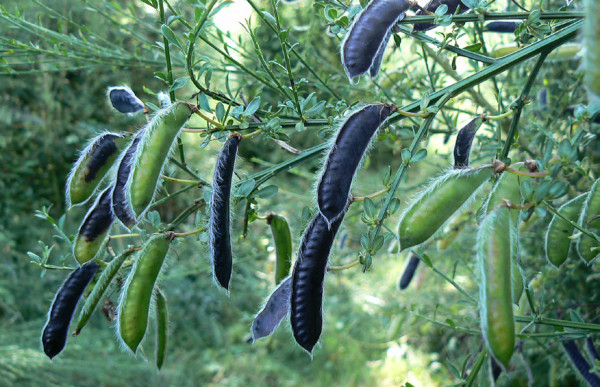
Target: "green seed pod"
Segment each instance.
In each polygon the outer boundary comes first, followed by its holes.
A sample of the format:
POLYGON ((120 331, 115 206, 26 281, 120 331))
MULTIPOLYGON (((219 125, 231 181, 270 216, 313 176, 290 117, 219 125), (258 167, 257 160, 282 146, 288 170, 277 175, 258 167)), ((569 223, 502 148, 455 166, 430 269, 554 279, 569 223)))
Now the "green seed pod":
MULTIPOLYGON (((578 224, 585 229, 591 232, 598 234, 600 231, 600 218, 597 217, 600 215, 600 193, 598 187, 600 180, 599 178, 594 183, 583 205, 578 224)), ((599 245, 597 241, 588 236, 582 234, 577 243, 577 250, 580 256, 589 264, 593 261, 600 252, 599 245)))
POLYGON ((121 151, 125 148, 129 141, 127 133, 113 133, 105 132, 92 139, 86 147, 82 150, 78 159, 75 163, 67 179, 66 188, 66 203, 68 208, 85 203, 93 194, 97 188, 117 159, 121 151))
POLYGON ((269 214, 267 217, 267 222, 270 226, 275 246, 276 252, 275 284, 279 284, 284 279, 289 276, 289 272, 291 267, 292 245, 291 233, 289 225, 286 219, 282 216, 274 214, 269 214))
POLYGON ((511 245, 512 221, 508 209, 504 207, 498 207, 489 213, 483 220, 477 235, 477 257, 480 274, 480 309, 482 330, 487 347, 496 360, 507 368, 514 350, 515 340, 514 322, 512 300, 512 287, 507 285, 511 282, 511 261, 512 249, 511 245))
POLYGON ((147 126, 134 154, 132 169, 125 190, 125 195, 129 202, 130 208, 137 221, 141 219, 153 200, 158 187, 160 178, 172 146, 180 130, 195 109, 193 105, 181 102, 173 104, 157 113, 147 126))
POLYGON ((584 39, 583 44, 584 48, 583 53, 583 66, 585 70, 584 77, 584 84, 588 92, 589 102, 595 104, 599 104, 598 100, 600 93, 600 41, 600 3, 595 0, 584 0, 586 17, 584 19, 583 33, 584 39))
POLYGON ((122 291, 118 309, 118 318, 117 331, 119 336, 130 350, 135 353, 146 332, 150 306, 153 290, 169 248, 170 240, 159 234, 150 237, 137 257, 134 265, 129 275, 122 291))
MULTIPOLYGON (((554 215, 547 229, 545 241, 545 251, 547 260, 557 268, 565 262, 568 256, 572 240, 570 238, 573 234, 575 228, 568 222, 556 215, 554 215)), ((578 216, 581 212, 582 207, 588 194, 584 193, 569 201, 559 208, 558 212, 567 218, 576 222, 578 216)))
POLYGON ((74 335, 78 335, 86 324, 102 298, 112 281, 124 262, 133 252, 128 250, 113 259, 102 272, 92 291, 87 298, 85 303, 79 315, 79 316, 74 335))
POLYGON ((401 251, 424 242, 429 238, 458 210, 470 199, 477 190, 491 175, 490 165, 473 169, 458 169, 452 170, 433 180, 427 187, 405 211, 399 223, 398 230, 401 251))
POLYGON ((168 312, 166 299, 163 293, 157 287, 156 292, 156 315, 157 327, 156 350, 156 364, 159 371, 162 367, 166 354, 166 350, 168 335, 168 312))

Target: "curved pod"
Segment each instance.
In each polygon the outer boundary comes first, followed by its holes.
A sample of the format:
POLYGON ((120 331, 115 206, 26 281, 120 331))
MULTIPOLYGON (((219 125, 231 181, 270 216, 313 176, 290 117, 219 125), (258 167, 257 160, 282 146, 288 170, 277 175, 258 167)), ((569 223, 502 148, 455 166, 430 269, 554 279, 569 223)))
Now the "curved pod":
POLYGON ((292 243, 290 227, 285 217, 274 214, 269 214, 267 217, 267 222, 270 226, 273 237, 276 253, 275 279, 275 283, 278 284, 284 279, 289 276, 291 266, 292 248, 292 243))
POLYGON ((288 315, 290 308, 290 303, 292 279, 291 276, 282 281, 276 288, 268 298, 264 306, 254 319, 252 327, 252 337, 253 341, 271 335, 279 325, 284 318, 288 315))
POLYGON ((131 228, 135 223, 135 214, 133 214, 126 193, 127 182, 129 181, 133 162, 136 151, 144 134, 144 128, 143 128, 135 134, 135 136, 121 156, 114 184, 114 188, 112 192, 112 206, 114 214, 124 227, 131 228))
MULTIPOLYGON (((585 229, 596 234, 600 234, 600 218, 596 217, 600 214, 600 193, 598 189, 600 178, 594 182, 583 205, 578 224, 585 229)), ((582 234, 578 240, 577 246, 577 250, 580 256, 589 264, 600 254, 600 244, 589 236, 582 234)))
MULTIPOLYGON (((547 229, 544 246, 547 260, 557 268, 565 262, 568 256, 572 241, 571 237, 575 229, 575 227, 557 215, 554 215, 547 229)), ((559 213, 567 218, 576 222, 586 199, 588 194, 584 193, 562 205, 558 210, 559 213)))
POLYGON ((157 331, 156 344, 156 364, 159 371, 162 367, 166 356, 166 350, 168 339, 168 311, 166 298, 160 289, 157 288, 156 293, 156 327, 157 331))

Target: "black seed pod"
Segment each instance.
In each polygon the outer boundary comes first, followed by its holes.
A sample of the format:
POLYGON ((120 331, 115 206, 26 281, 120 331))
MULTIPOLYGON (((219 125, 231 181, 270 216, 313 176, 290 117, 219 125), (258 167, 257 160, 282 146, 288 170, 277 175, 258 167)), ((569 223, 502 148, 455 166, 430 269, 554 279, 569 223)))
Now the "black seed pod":
POLYGON ((474 137, 479 128, 480 128, 483 121, 482 117, 476 117, 470 121, 462 128, 460 130, 457 136, 454 151, 454 168, 464 168, 468 167, 469 163, 470 151, 474 137))
MULTIPOLYGON (((459 13, 461 14, 469 10, 469 7, 465 5, 462 1, 458 0, 430 0, 424 8, 428 11, 433 13, 443 4, 447 6, 448 8, 447 14, 454 14, 460 4, 460 9, 459 13)), ((433 29, 437 27, 437 25, 433 23, 420 23, 413 26, 413 31, 425 31, 433 29)), ((422 11, 420 10, 416 12, 416 15, 427 15, 422 11)))
POLYGON ((232 180, 238 147, 241 137, 239 133, 234 133, 225 143, 217 159, 213 180, 213 189, 210 208, 210 223, 209 227, 211 260, 213 268, 213 276, 216 282, 225 289, 228 289, 232 270, 232 256, 230 236, 230 197, 232 180))
POLYGON ((384 54, 390 38, 391 36, 391 31, 389 31, 381 44, 374 59, 369 71, 371 78, 375 78, 378 74, 382 63, 384 54))
POLYGON ((127 197, 126 194, 127 185, 137 149, 143 135, 143 130, 139 130, 129 146, 123 154, 119 163, 119 165, 112 195, 112 201, 113 211, 115 215, 125 227, 129 228, 133 226, 136 220, 127 197))
POLYGON ((252 341, 271 335, 285 317, 289 312, 290 307, 291 285, 292 281, 291 276, 281 282, 272 293, 262 309, 255 318, 252 327, 252 341))
POLYGON ((112 208, 112 194, 113 186, 111 185, 103 191, 86 215, 81 225, 73 247, 73 254, 77 261, 82 264, 94 258, 101 246, 115 218, 112 208))
POLYGON ((291 311, 291 323, 294 337, 298 344, 311 354, 314 347, 318 341, 322 331, 323 284, 329 255, 336 234, 344 216, 340 217, 330 225, 321 214, 316 214, 303 235, 292 276, 291 311))
POLYGON ((418 267, 420 260, 416 255, 410 254, 409 259, 408 257, 408 262, 402 275, 399 282, 399 290, 403 290, 407 288, 411 282, 418 267))
POLYGON ((344 211, 349 199, 350 189, 355 173, 372 138, 382 124, 397 108, 393 105, 374 104, 365 106, 348 116, 341 126, 331 148, 324 165, 324 169, 318 185, 317 192, 319 210, 328 224, 336 220, 344 211))
POLYGON ((592 387, 596 387, 600 386, 600 377, 594 373, 590 373, 590 364, 586 360, 578 348, 575 342, 576 341, 569 340, 563 341, 561 343, 570 360, 572 364, 576 369, 581 377, 592 387))
POLYGON ((138 113, 144 111, 145 107, 144 103, 141 101, 129 87, 110 87, 107 92, 107 95, 113 107, 121 113, 132 114, 138 113))
POLYGON ((78 302, 85 289, 98 270, 98 264, 95 262, 90 262, 73 271, 57 292, 49 312, 47 321, 42 333, 41 339, 44 351, 50 360, 62 351, 66 343, 70 323, 78 302))
POLYGON ((373 64, 382 44, 388 35, 390 30, 403 15, 409 7, 409 2, 405 0, 373 0, 367 6, 359 16, 358 16, 348 32, 341 48, 342 62, 348 77, 352 80, 356 77, 369 71, 373 64))
POLYGON ((490 361, 491 375, 495 386, 495 383, 499 377, 502 371, 502 367, 499 364, 494 358, 493 356, 490 356, 490 361))
POLYGON ((485 31, 499 33, 514 33, 518 24, 517 22, 511 21, 494 21, 485 25, 485 31))

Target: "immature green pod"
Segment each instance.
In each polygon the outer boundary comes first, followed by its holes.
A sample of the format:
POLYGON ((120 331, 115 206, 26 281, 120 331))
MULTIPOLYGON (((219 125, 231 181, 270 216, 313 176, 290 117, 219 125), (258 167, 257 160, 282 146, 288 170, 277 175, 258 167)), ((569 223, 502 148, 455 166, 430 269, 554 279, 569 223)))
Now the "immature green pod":
POLYGON ((491 166, 486 166, 473 169, 458 169, 452 170, 433 180, 427 187, 408 207, 402 216, 398 226, 399 239, 401 251, 424 242, 428 239, 458 210, 469 200, 477 190, 491 175, 491 166))
POLYGON ((483 117, 479 116, 474 118, 470 121, 462 128, 460 130, 457 136, 454 149, 454 168, 464 168, 468 167, 469 163, 470 152, 473 140, 478 130, 481 126, 483 122, 483 117))
POLYGON ((117 273, 126 259, 131 255, 133 251, 128 250, 115 257, 102 272, 99 278, 91 292, 88 296, 85 303, 80 312, 74 335, 78 335, 86 324, 114 278, 117 273))
POLYGON ((125 194, 137 223, 141 219, 150 205, 156 193, 163 170, 174 142, 180 130, 187 121, 196 107, 185 102, 179 102, 159 111, 147 125, 133 157, 131 171, 125 189, 125 194))
POLYGON ((292 281, 291 276, 282 281, 276 288, 269 297, 261 310, 254 319, 252 327, 252 340, 255 341, 258 339, 271 335, 279 325, 284 318, 289 314, 292 281))
POLYGON ((157 326, 156 351, 156 364, 159 371, 162 367, 166 354, 166 350, 168 338, 168 311, 166 298, 160 289, 156 288, 156 322, 157 326))
POLYGON ((512 301, 512 286, 507 285, 511 283, 511 261, 512 249, 511 245, 512 221, 508 209, 504 207, 498 207, 486 215, 481 224, 477 237, 477 257, 480 276, 480 310, 482 330, 487 347, 494 358, 507 369, 514 350, 515 340, 515 331, 512 301))
MULTIPOLYGON (((550 61, 566 61, 576 59, 578 55, 581 50, 581 45, 576 43, 568 43, 562 45, 555 49, 548 55, 547 60, 550 61)), ((511 54, 522 48, 517 45, 506 45, 498 47, 491 52, 491 56, 495 58, 503 57, 511 54)))
POLYGON ((112 208, 112 203, 111 198, 113 187, 112 185, 104 190, 98 197, 96 201, 86 215, 79 229, 73 248, 73 254, 78 263, 82 264, 91 260, 97 255, 105 241, 106 237, 115 218, 112 208))
MULTIPOLYGON (((565 262, 568 256, 572 241, 571 237, 575 229, 575 227, 557 215, 554 215, 547 229, 545 241, 545 251, 547 260, 557 268, 565 262)), ((560 214, 573 221, 577 222, 580 213, 588 194, 584 193, 562 205, 558 210, 560 214)))
POLYGON ((100 184, 117 159, 120 152, 124 149, 128 142, 127 134, 105 132, 92 139, 86 147, 82 150, 67 179, 66 188, 66 203, 68 207, 85 203, 93 194, 100 184))
POLYGON ((147 326, 152 295, 159 274, 169 249, 170 240, 161 234, 150 237, 136 257, 134 265, 126 281, 119 301, 117 331, 124 344, 135 354, 137 349, 145 334, 147 326))
MULTIPOLYGON (((599 178, 594 183, 584 202, 578 223, 581 227, 591 232, 598 234, 600 233, 600 218, 597 217, 600 215, 600 193, 598 188, 600 180, 599 178)), ((582 234, 578 240, 577 245, 577 250, 580 256, 589 264, 600 254, 600 244, 589 236, 582 234)))
POLYGON ((583 35, 584 39, 583 44, 583 66, 585 71, 584 76, 584 84, 587 90, 590 104, 597 105, 600 103, 599 99, 600 93, 600 3, 596 0, 584 0, 586 18, 584 18, 583 35))
POLYGON ((275 283, 278 284, 285 278, 289 276, 289 272, 291 267, 292 245, 291 233, 289 225, 285 217, 274 214, 269 214, 267 217, 267 222, 270 226, 273 237, 276 253, 275 279, 275 283))

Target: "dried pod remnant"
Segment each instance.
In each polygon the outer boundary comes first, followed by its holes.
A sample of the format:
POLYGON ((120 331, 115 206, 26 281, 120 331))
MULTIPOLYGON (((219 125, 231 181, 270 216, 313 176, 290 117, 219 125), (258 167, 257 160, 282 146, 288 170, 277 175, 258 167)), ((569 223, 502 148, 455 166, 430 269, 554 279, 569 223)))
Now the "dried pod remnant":
POLYGON ((267 301, 262 309, 255 318, 252 327, 252 335, 253 341, 271 335, 279 325, 284 318, 288 315, 290 308, 291 287, 292 283, 292 277, 290 276, 282 281, 267 299, 267 301))
POLYGON ((112 194, 112 201, 113 211, 115 215, 124 226, 128 228, 132 227, 136 221, 135 216, 132 211, 126 192, 127 183, 130 179, 131 170, 136 152, 144 133, 144 129, 141 129, 135 136, 126 150, 121 156, 112 194))
POLYGON ((66 343, 70 323, 79 300, 85 289, 98 270, 98 264, 95 262, 90 262, 73 271, 60 288, 56 294, 48 315, 48 319, 42 333, 41 339, 44 351, 49 358, 53 358, 62 351, 66 343))
POLYGON ((118 335, 130 350, 135 353, 146 332, 152 295, 159 274, 166 258, 171 241, 163 235, 159 234, 148 239, 143 248, 136 257, 134 265, 127 279, 121 294, 118 310, 118 322, 117 327, 118 335))
MULTIPOLYGON (((568 257, 569 252, 572 242, 571 237, 576 227, 557 215, 554 215, 547 229, 545 241, 545 251, 547 260, 557 268, 565 262, 568 257)), ((558 209, 559 213, 568 219, 577 222, 580 213, 588 194, 584 193, 569 201, 563 205, 558 209)))
POLYGON ((213 188, 210 206, 209 239, 212 267, 213 265, 213 277, 218 284, 228 291, 232 270, 232 255, 230 235, 230 200, 232 181, 236 158, 239 144, 242 137, 239 133, 235 133, 227 139, 218 156, 214 173, 213 182, 213 188))
POLYGON ((483 117, 479 116, 474 118, 470 121, 462 128, 460 130, 457 136, 453 154, 454 154, 454 168, 464 168, 468 167, 469 163, 470 152, 473 140, 478 130, 481 126, 483 122, 483 117))
MULTIPOLYGON (((342 44, 341 51, 342 62, 345 70, 350 80, 367 72, 374 64, 377 60, 380 50, 384 50, 386 38, 389 39, 389 32, 399 19, 403 17, 405 12, 409 7, 409 1, 405 0, 372 0, 355 20, 347 34, 342 44)), ((381 65, 376 63, 377 68, 381 65)))
POLYGON ((113 186, 111 185, 104 190, 98 197, 96 201, 86 215, 79 229, 73 248, 73 254, 78 263, 82 264, 94 258, 97 254, 105 240, 108 232, 115 218, 112 208, 112 196, 113 186))
POLYGON ((144 131, 138 147, 135 152, 130 178, 127 183, 125 195, 130 204, 132 212, 137 222, 142 218, 155 196, 162 172, 173 144, 180 130, 187 121, 194 110, 196 106, 183 102, 179 102, 159 111, 148 124, 144 131))
POLYGON ((420 260, 416 255, 410 254, 404 271, 399 281, 398 286, 400 290, 405 290, 410 284, 418 267, 420 260))
POLYGON ((85 202, 91 197, 118 157, 119 153, 127 145, 128 141, 125 134, 109 133, 103 133, 91 140, 89 144, 84 148, 69 175, 67 179, 66 188, 66 203, 68 207, 81 204, 85 202))
MULTIPOLYGON (((438 8, 442 5, 446 5, 448 8, 447 14, 455 14, 457 9, 460 5, 459 15, 469 10, 469 7, 465 5, 462 1, 458 0, 430 0, 424 8, 430 12, 435 13, 438 8)), ((414 25, 413 30, 416 31, 425 31, 433 29, 437 27, 437 25, 433 23, 420 23, 414 25)), ((416 11, 416 15, 427 15, 422 10, 416 11)))
POLYGON ((433 180, 427 187, 408 207, 402 216, 398 226, 398 231, 401 251, 424 242, 437 232, 444 223, 469 200, 482 184, 491 177, 492 171, 490 165, 473 169, 454 169, 433 180))
MULTIPOLYGON (((600 234, 600 218, 597 216, 600 215, 600 196, 599 187, 600 179, 597 179, 594 183, 585 200, 583 205, 578 224, 585 229, 596 234, 600 234)), ((594 239, 586 235, 582 234, 578 240, 577 247, 578 254, 589 264, 600 254, 599 243, 594 239)))
POLYGON ((319 210, 324 217, 328 224, 334 221, 343 214, 349 200, 350 190, 355 173, 372 138, 383 123, 397 108, 393 105, 380 104, 367 105, 352 113, 342 122, 325 162, 323 172, 317 187, 317 194, 319 210))
POLYGON ((292 247, 291 231, 287 220, 282 216, 274 214, 269 214, 267 217, 267 222, 270 226, 273 237, 276 253, 275 282, 277 285, 284 279, 289 276, 289 272, 291 267, 292 247))
POLYGON ((113 107, 118 111, 122 113, 129 114, 133 114, 145 111, 145 105, 135 94, 129 87, 123 86, 119 87, 110 87, 107 91, 107 95, 113 107))
POLYGON ((318 341, 322 331, 322 323, 323 287, 328 259, 335 236, 341 224, 343 216, 338 217, 331 225, 321 214, 317 214, 307 228, 302 238, 297 258, 292 275, 291 314, 290 318, 294 337, 297 343, 311 354, 314 347, 318 341))
POLYGON ((513 314, 511 277, 512 235, 512 220, 507 207, 498 207, 486 215, 482 222, 477 235, 477 257, 480 275, 480 311, 482 330, 487 347, 494 358, 507 369, 514 350, 515 340, 515 330, 513 314))

